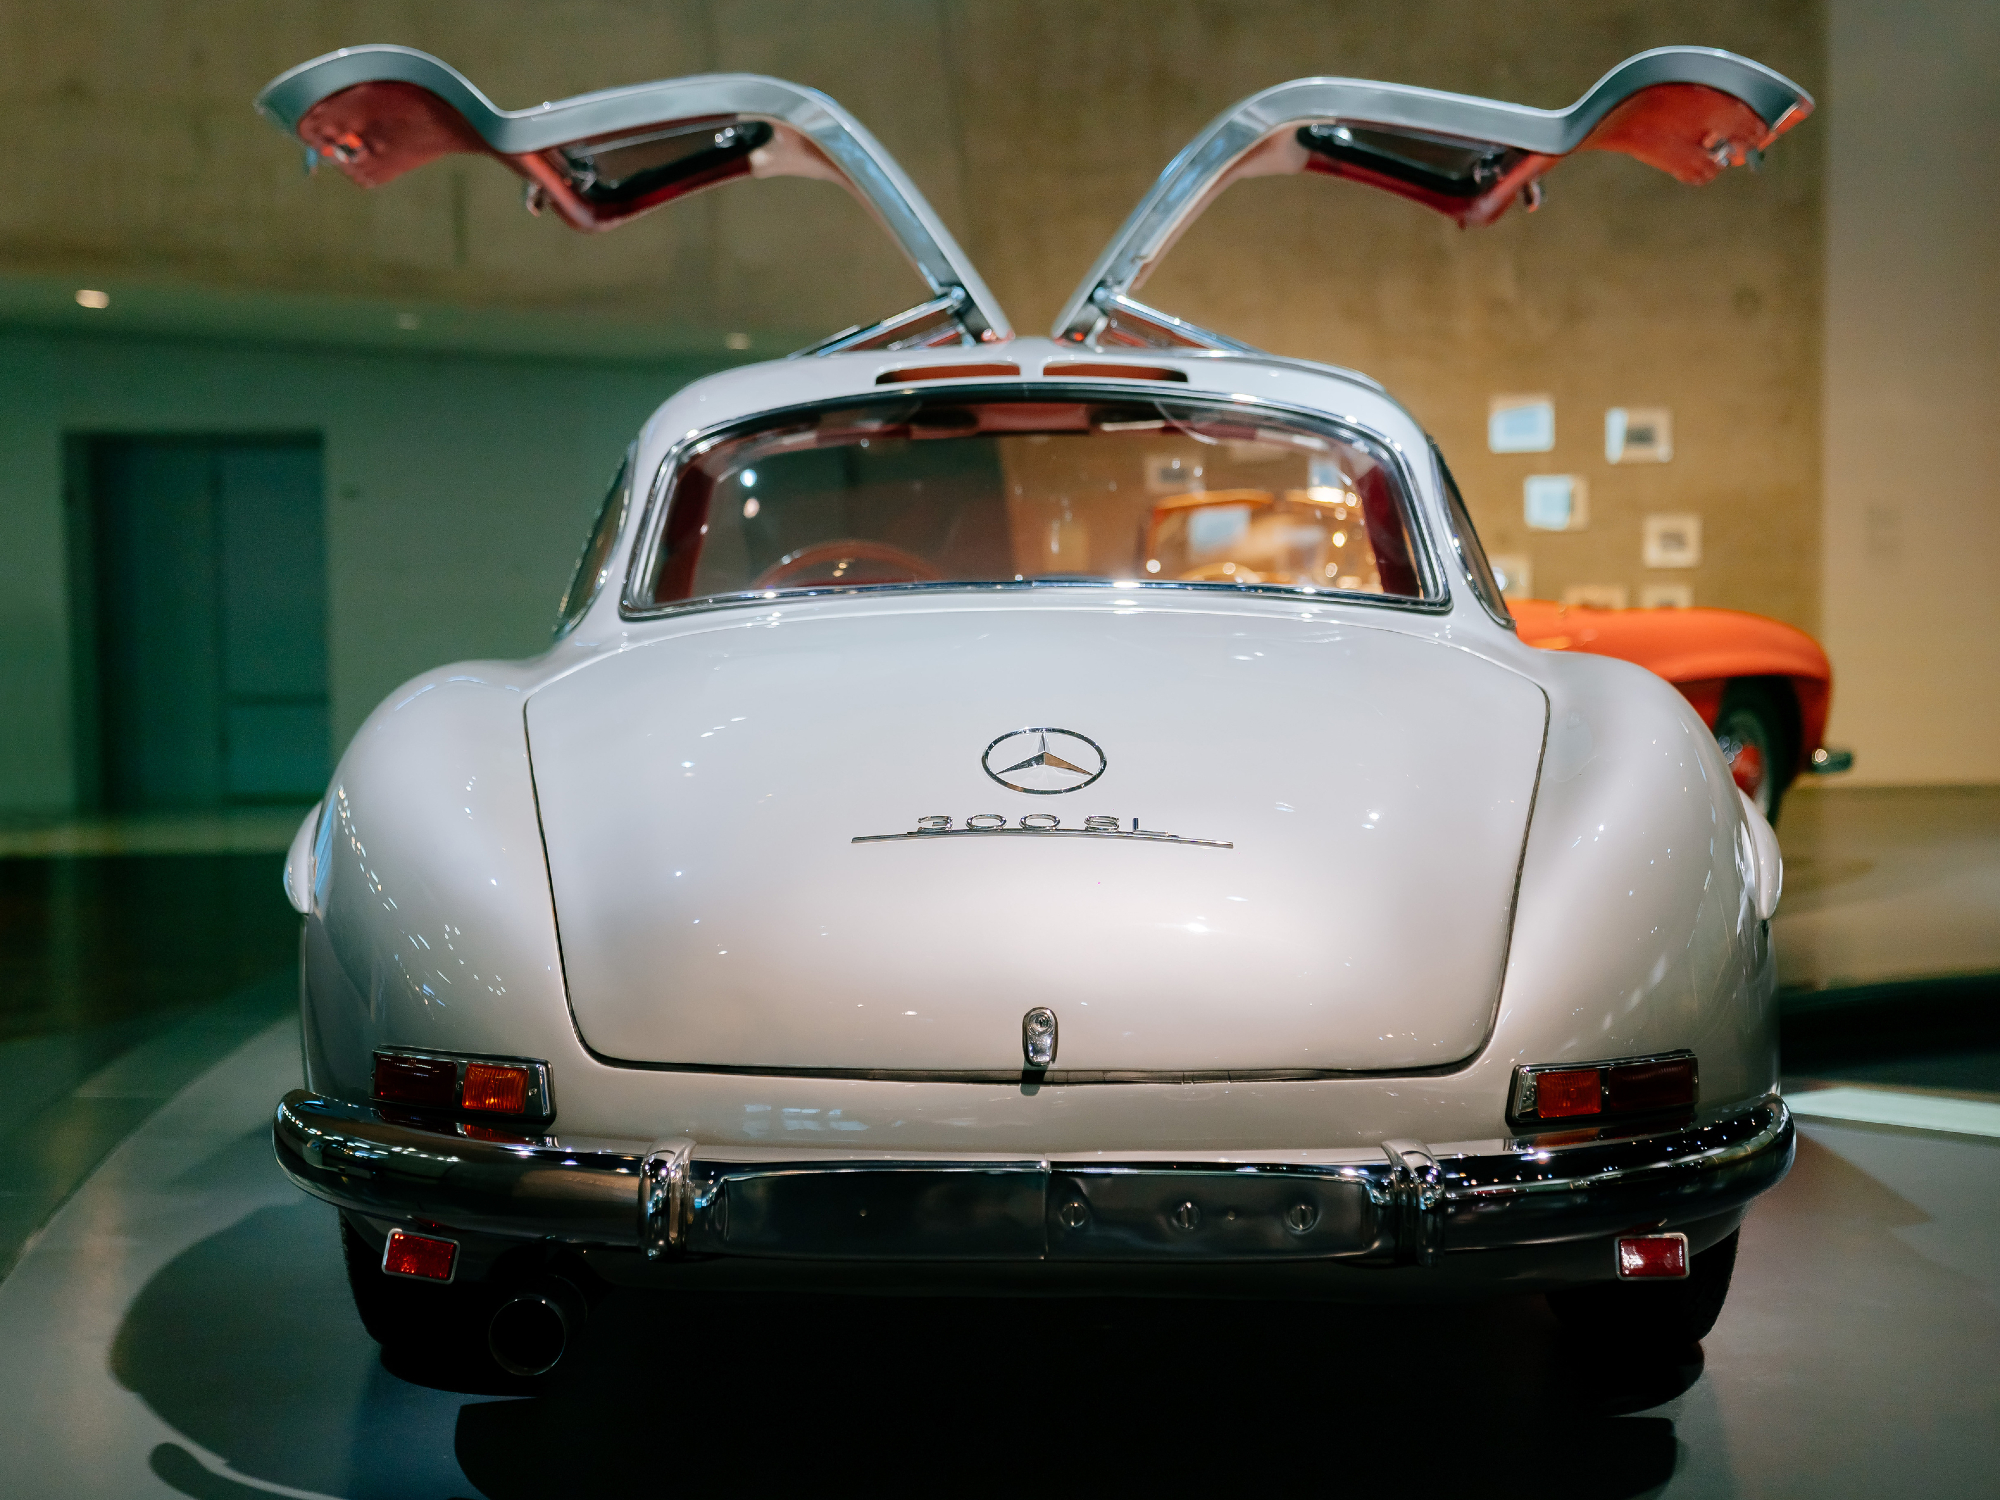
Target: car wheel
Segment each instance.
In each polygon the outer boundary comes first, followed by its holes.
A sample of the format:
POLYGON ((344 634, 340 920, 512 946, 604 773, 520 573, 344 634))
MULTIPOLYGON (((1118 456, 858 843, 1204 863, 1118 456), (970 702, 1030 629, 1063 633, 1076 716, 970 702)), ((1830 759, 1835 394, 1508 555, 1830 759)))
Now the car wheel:
POLYGON ((1740 681, 1731 683, 1724 694, 1715 725, 1716 738, 1735 781, 1769 821, 1775 823, 1782 797, 1790 782, 1796 759, 1790 736, 1790 717, 1778 692, 1764 682, 1740 681))
POLYGON ((355 1306, 367 1333, 386 1350, 407 1350, 433 1358, 441 1351, 485 1348, 484 1326, 497 1301, 480 1285, 431 1285, 382 1272, 382 1253, 343 1219, 340 1226, 346 1271, 355 1306))
POLYGON ((1613 1281, 1563 1289, 1545 1294, 1550 1309, 1567 1330, 1605 1346, 1637 1352, 1672 1353, 1696 1344, 1712 1330, 1728 1293, 1740 1236, 1739 1230, 1694 1256, 1687 1279, 1669 1282, 1613 1281))

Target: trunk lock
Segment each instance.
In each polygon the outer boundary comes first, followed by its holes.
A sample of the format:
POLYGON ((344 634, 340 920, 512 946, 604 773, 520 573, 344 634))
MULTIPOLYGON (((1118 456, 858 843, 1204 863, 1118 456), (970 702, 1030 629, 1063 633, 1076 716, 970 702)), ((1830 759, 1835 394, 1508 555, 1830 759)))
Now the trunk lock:
POLYGON ((1058 1042, 1057 1019, 1053 1011, 1046 1007, 1035 1007, 1024 1014, 1022 1025, 1022 1045, 1026 1066, 1032 1069, 1045 1069, 1051 1066, 1056 1056, 1058 1042))

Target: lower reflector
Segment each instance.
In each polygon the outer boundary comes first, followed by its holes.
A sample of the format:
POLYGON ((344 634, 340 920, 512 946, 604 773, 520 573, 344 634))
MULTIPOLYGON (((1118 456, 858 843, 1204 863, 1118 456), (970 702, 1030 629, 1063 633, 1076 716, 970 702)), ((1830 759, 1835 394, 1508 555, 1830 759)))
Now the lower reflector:
POLYGON ((1689 1275, 1690 1259, 1686 1235, 1679 1233, 1662 1234, 1619 1238, 1616 1243, 1617 1276, 1621 1279, 1684 1279, 1689 1275))
POLYGON ((458 1244, 453 1241, 429 1237, 394 1228, 387 1237, 382 1268, 384 1273, 448 1283, 453 1278, 458 1244))

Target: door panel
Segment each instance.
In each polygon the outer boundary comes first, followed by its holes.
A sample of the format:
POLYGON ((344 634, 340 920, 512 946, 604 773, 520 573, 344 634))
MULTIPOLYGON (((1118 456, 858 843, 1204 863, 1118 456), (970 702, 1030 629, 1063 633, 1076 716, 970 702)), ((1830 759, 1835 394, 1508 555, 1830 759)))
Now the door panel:
POLYGON ((223 695, 215 635, 219 607, 211 453, 201 446, 177 444, 112 443, 100 445, 94 469, 98 506, 100 688, 105 801, 116 811, 213 806, 221 799, 221 765, 217 735, 223 695))
POLYGON ((325 567, 319 449, 302 446, 223 447, 216 455, 221 548, 221 651, 225 708, 222 733, 224 794, 228 800, 309 800, 319 795, 329 774, 328 743, 325 567))
POLYGON ((330 769, 325 625, 326 595, 321 458, 318 442, 211 439, 99 439, 90 446, 98 579, 98 640, 104 801, 114 811, 201 809, 246 802, 309 801, 321 792, 330 769))
POLYGON ((236 701, 274 696, 324 701, 327 667, 324 626, 326 591, 319 448, 302 446, 222 447, 217 454, 221 519, 222 636, 225 691, 236 701))

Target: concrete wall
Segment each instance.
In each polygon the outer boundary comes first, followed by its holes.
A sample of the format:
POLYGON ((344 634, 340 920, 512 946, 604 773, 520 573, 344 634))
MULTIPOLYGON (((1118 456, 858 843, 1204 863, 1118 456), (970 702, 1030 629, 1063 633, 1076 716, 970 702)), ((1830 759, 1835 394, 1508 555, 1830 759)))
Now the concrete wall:
POLYGON ((686 368, 410 357, 0 333, 0 616, 0 811, 58 809, 75 804, 70 619, 66 582, 65 437, 98 433, 322 433, 325 442, 331 709, 337 746, 397 681, 442 661, 473 655, 525 655, 545 644, 559 594, 624 446, 654 405, 696 371, 686 368))
POLYGON ((1987 0, 1913 0, 1891 7, 1835 0, 1831 4, 1825 412, 1825 638, 1839 674, 1831 734, 1859 751, 1855 782, 2000 782, 2000 383, 2000 167, 1990 146, 2000 132, 2000 11, 1987 0))
POLYGON ((824 85, 879 132, 949 220, 958 216, 959 135, 944 39, 950 8, 925 0, 703 0, 665 5, 645 0, 361 0, 334 6, 283 0, 16 0, 0 10, 0 132, 57 169, 22 173, 0 206, 0 267, 13 272, 188 280, 250 288, 390 296, 482 306, 673 316, 721 347, 724 332, 756 327, 833 329, 910 304, 922 286, 852 201, 832 185, 783 180, 694 200, 637 228, 592 241, 522 211, 521 181, 496 163, 455 158, 365 194, 330 169, 305 177, 301 151, 251 110, 253 96, 283 69, 346 44, 393 41, 444 56, 505 108, 612 86, 710 70, 767 72, 824 85))

